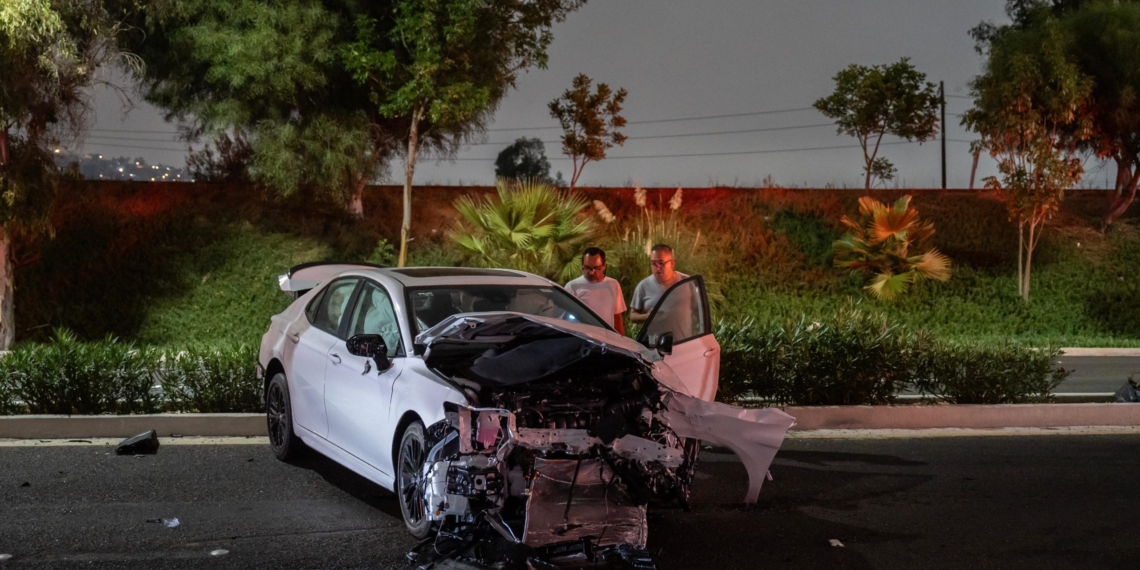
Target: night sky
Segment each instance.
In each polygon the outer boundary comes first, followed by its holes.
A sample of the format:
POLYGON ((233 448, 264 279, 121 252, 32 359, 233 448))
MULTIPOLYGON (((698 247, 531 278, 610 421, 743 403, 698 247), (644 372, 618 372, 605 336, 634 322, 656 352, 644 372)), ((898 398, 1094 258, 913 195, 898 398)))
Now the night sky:
MULTIPOLYGON (((648 186, 760 185, 767 176, 782 186, 862 186, 862 157, 854 138, 838 135, 828 119, 809 107, 816 99, 831 93, 835 73, 850 63, 887 64, 905 56, 934 83, 945 81, 947 94, 948 182, 951 187, 967 186, 971 160, 967 143, 975 137, 959 125, 959 114, 969 107, 968 82, 982 67, 967 31, 984 19, 1004 23, 1003 0, 764 0, 593 0, 555 29, 549 68, 525 73, 500 107, 483 144, 468 146, 454 162, 421 161, 415 178, 418 184, 490 184, 494 176, 493 157, 518 136, 544 139, 553 168, 569 179, 570 163, 561 153, 554 120, 549 117, 547 103, 562 93, 578 72, 629 91, 625 106, 627 144, 611 150, 609 160, 588 165, 579 184, 612 186, 638 183, 648 186), (739 115, 730 117, 678 120, 712 115, 739 115)), ((147 161, 182 166, 187 143, 177 141, 174 126, 163 121, 159 112, 135 97, 135 106, 125 111, 121 99, 107 88, 96 93, 96 119, 82 152, 144 157, 147 161)), ((890 145, 881 150, 897 167, 899 187, 937 187, 940 183, 939 142, 890 145)), ((1109 170, 1090 162, 1085 184, 1102 185, 1109 170)), ((401 180, 402 162, 397 160, 387 181, 401 180)), ((993 166, 984 158, 977 177, 993 174, 993 166)))

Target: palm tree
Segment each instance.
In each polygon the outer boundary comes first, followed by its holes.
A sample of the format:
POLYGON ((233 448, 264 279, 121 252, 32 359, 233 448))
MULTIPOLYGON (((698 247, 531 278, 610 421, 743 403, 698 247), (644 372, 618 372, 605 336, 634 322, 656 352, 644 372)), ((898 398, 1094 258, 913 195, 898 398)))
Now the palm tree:
POLYGON ((458 228, 448 235, 475 264, 486 267, 506 267, 535 273, 560 282, 565 282, 580 273, 580 250, 593 235, 594 221, 584 210, 590 203, 584 197, 557 189, 545 181, 529 180, 518 182, 501 179, 496 183, 497 195, 477 198, 463 195, 453 203, 462 217, 458 228))
POLYGON ((935 231, 933 223, 920 221, 919 213, 910 205, 911 195, 900 198, 891 206, 867 196, 861 197, 859 201, 860 218, 856 222, 844 215, 842 222, 850 230, 833 244, 836 266, 872 277, 864 288, 875 297, 890 300, 907 291, 911 285, 926 279, 945 281, 951 277, 950 259, 928 244, 935 231))

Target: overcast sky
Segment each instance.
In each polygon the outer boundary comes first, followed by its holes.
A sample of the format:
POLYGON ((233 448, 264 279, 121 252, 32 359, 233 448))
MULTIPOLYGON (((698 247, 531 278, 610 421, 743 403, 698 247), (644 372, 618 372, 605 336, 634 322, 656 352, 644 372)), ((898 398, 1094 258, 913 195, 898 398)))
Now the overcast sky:
MULTIPOLYGON (((561 153, 557 128, 547 109, 548 102, 561 94, 578 72, 628 91, 624 115, 630 123, 623 131, 631 140, 611 150, 608 160, 588 165, 578 184, 616 186, 637 182, 647 186, 759 185, 767 177, 784 186, 862 186, 862 156, 858 147, 809 150, 821 147, 854 147, 856 139, 837 134, 830 121, 815 110, 801 110, 832 91, 835 72, 852 63, 883 64, 906 57, 933 82, 945 81, 947 95, 948 183, 952 188, 968 185, 971 159, 967 142, 975 138, 960 126, 958 114, 969 107, 968 83, 982 65, 967 31, 982 20, 1004 21, 1003 0, 593 0, 554 29, 549 68, 525 73, 499 109, 484 144, 468 146, 454 162, 419 162, 416 184, 488 184, 494 181, 494 156, 520 135, 544 139, 553 170, 569 179, 570 163, 561 153), (675 121, 712 115, 742 116, 675 121)), ((120 100, 106 89, 96 96, 96 123, 83 152, 144 157, 149 162, 182 165, 186 144, 171 139, 174 126, 164 123, 159 112, 141 102, 124 114, 120 100)), ((940 146, 937 141, 922 144, 892 144, 881 150, 897 167, 900 187, 937 187, 940 183, 940 146)), ((1088 178, 1103 180, 1107 173, 1091 164, 1088 178)), ((984 159, 978 177, 993 173, 993 166, 984 159)), ((389 181, 400 179, 402 163, 397 161, 389 181)))

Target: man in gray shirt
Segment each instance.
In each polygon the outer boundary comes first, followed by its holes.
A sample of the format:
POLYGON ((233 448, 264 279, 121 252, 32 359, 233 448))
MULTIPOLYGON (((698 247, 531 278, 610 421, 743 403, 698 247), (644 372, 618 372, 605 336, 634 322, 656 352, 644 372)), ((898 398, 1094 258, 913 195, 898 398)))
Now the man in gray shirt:
POLYGON ((650 254, 652 274, 644 279, 636 285, 630 305, 630 318, 633 323, 644 323, 663 294, 672 286, 689 276, 675 270, 675 263, 672 248, 665 244, 657 244, 652 247, 650 254))

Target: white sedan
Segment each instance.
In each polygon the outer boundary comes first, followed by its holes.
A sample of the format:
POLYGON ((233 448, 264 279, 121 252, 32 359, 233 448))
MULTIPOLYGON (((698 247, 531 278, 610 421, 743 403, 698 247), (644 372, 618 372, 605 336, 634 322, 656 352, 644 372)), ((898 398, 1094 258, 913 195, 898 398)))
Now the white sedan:
POLYGON ((622 336, 556 283, 530 274, 502 269, 432 268, 389 269, 364 265, 318 264, 298 266, 280 278, 281 288, 296 298, 289 308, 274 317, 260 347, 271 447, 279 459, 289 460, 307 446, 397 494, 408 531, 419 538, 433 536, 410 555, 425 567, 444 554, 478 564, 542 563, 587 559, 593 564, 637 560, 646 541, 645 506, 651 500, 687 500, 700 439, 731 447, 744 460, 751 482, 746 501, 754 501, 771 461, 793 419, 776 409, 745 410, 713 402, 719 374, 719 347, 713 337, 704 285, 699 275, 676 283, 654 308, 637 341, 622 336))

